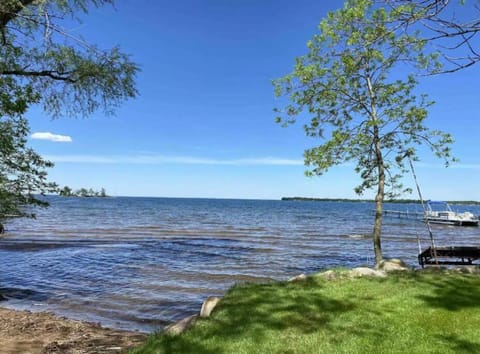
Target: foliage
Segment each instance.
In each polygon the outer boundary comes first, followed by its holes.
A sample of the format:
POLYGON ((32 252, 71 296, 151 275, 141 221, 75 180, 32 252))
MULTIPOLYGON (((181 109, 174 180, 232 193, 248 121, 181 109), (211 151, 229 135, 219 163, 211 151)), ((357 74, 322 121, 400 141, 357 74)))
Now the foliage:
POLYGON ((27 140, 29 133, 28 122, 23 116, 29 103, 35 102, 39 97, 31 89, 17 90, 10 80, 0 78, 0 85, 3 89, 0 94, 0 221, 6 217, 33 216, 33 213, 26 211, 27 206, 31 205, 46 206, 45 202, 39 199, 34 195, 55 191, 55 184, 48 182, 46 169, 52 166, 51 162, 45 160, 31 149, 27 147, 27 140))
POLYGON ((403 74, 409 68, 405 64, 413 62, 420 68, 437 67, 436 55, 424 55, 424 43, 414 35, 395 31, 390 27, 398 18, 398 12, 374 6, 373 0, 347 0, 343 9, 330 13, 319 25, 320 33, 315 35, 308 43, 308 53, 296 59, 294 72, 274 82, 276 96, 287 96, 290 102, 283 110, 276 110, 279 114, 277 121, 286 125, 294 123, 298 117, 311 117, 304 126, 307 136, 324 140, 322 144, 306 150, 304 156, 306 165, 310 167, 306 175, 321 175, 332 166, 351 161, 356 163, 355 171, 362 177, 362 183, 354 190, 359 194, 370 188, 377 187, 374 232, 374 249, 377 263, 382 259, 380 239, 381 231, 382 203, 385 197, 392 198, 405 191, 401 183, 401 177, 406 171, 406 158, 417 159, 416 146, 426 144, 437 156, 449 161, 451 136, 438 131, 429 130, 425 124, 428 107, 433 103, 424 95, 416 96, 415 89, 417 82, 413 74, 403 74))
POLYGON ((28 85, 41 94, 39 98, 45 110, 54 116, 67 115, 87 115, 98 109, 102 109, 107 113, 112 113, 114 108, 126 99, 135 97, 136 93, 134 78, 139 68, 131 60, 116 47, 109 50, 104 50, 70 34, 61 26, 62 20, 81 12, 87 12, 87 5, 99 6, 113 1, 110 0, 5 0, 0 7, 0 77, 8 77, 20 87, 28 85))
POLYGON ((100 191, 96 191, 91 188, 89 189, 83 188, 77 189, 79 190, 73 191, 71 187, 65 186, 59 190, 59 194, 60 196, 69 197, 107 197, 106 190, 102 187, 100 191))
POLYGON ((54 184, 46 182, 46 169, 54 165, 44 160, 31 149, 27 148, 28 124, 25 116, 30 106, 41 104, 46 112, 55 117, 66 115, 78 115, 87 116, 99 108, 109 115, 124 100, 135 97, 137 93, 134 80, 139 68, 129 58, 116 47, 109 50, 104 50, 68 33, 61 25, 67 21, 77 20, 76 14, 86 13, 88 6, 100 6, 106 4, 112 4, 112 0, 1 0, 0 5, 0 123, 1 134, 0 141, 0 218, 7 215, 32 216, 23 210, 29 205, 47 205, 34 197, 34 193, 45 193, 54 191, 54 184))
POLYGON ((480 278, 476 275, 449 274, 442 272, 412 272, 387 276, 383 279, 371 278, 325 280, 319 276, 309 277, 305 282, 237 285, 227 293, 209 319, 200 319, 190 331, 178 336, 155 334, 142 346, 131 352, 140 354, 155 353, 406 353, 429 353, 434 352, 451 353, 480 351, 480 339, 477 334, 480 323, 480 278))
POLYGON ((74 195, 74 194, 71 188, 67 186, 62 187, 64 188, 59 189, 59 194, 60 196, 69 197, 74 195))

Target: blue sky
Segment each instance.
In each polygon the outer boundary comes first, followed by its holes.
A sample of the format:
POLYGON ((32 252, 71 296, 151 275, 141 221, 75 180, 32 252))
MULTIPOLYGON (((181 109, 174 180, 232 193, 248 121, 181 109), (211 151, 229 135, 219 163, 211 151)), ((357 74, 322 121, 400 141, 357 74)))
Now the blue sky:
MULTIPOLYGON (((54 142, 51 136, 34 135, 29 142, 33 148, 57 164, 50 172, 51 179, 62 185, 99 189, 104 187, 110 195, 278 199, 283 196, 334 197, 357 197, 352 190, 360 182, 350 165, 334 167, 322 177, 305 178, 302 158, 303 150, 318 142, 305 136, 300 123, 285 129, 274 123, 273 108, 280 104, 274 97, 271 80, 288 74, 293 68, 294 58, 306 52, 306 43, 317 30, 317 25, 329 10, 342 6, 343 1, 277 0, 185 0, 181 1, 119 0, 114 8, 108 6, 93 10, 78 23, 71 23, 69 31, 107 49, 118 44, 143 69, 138 76, 139 97, 123 104, 114 117, 106 117, 99 111, 87 119, 63 118, 52 120, 35 107, 29 113, 32 133, 47 132, 68 137, 72 141, 54 142)), ((456 74, 422 79, 421 89, 438 103, 430 111, 429 126, 451 132, 455 138, 454 153, 462 162, 445 170, 440 161, 428 155, 422 156, 422 163, 417 165, 417 172, 425 197, 435 199, 480 199, 480 190, 477 176, 480 171, 480 157, 478 140, 480 64, 456 74)), ((404 184, 412 185, 411 177, 407 176, 404 184)))

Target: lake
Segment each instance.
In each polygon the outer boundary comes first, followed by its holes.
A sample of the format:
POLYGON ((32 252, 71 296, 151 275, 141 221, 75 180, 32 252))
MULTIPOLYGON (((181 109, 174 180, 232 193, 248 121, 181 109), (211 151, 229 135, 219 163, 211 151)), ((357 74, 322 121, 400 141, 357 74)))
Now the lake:
MULTIPOLYGON (((284 280, 301 273, 308 273, 339 266, 350 267, 373 264, 372 230, 374 204, 365 202, 323 202, 115 197, 109 198, 73 198, 49 197, 50 208, 37 211, 37 219, 17 219, 6 223, 7 233, 0 240, 0 286, 9 301, 3 301, 1 306, 36 311, 49 311, 71 318, 96 322, 109 327, 149 332, 160 329, 166 324, 197 312, 207 296, 221 296, 232 284, 240 282, 263 282, 271 279, 284 280)), ((428 246, 428 234, 425 224, 419 221, 385 217, 382 242, 385 257, 403 258, 410 266, 417 266, 418 238, 424 248, 428 246)), ((434 225, 433 232, 438 245, 480 245, 479 228, 464 228, 434 225)), ((386 204, 385 209, 420 211, 420 204, 386 204)), ((454 206, 455 210, 480 214, 480 206, 454 206)))

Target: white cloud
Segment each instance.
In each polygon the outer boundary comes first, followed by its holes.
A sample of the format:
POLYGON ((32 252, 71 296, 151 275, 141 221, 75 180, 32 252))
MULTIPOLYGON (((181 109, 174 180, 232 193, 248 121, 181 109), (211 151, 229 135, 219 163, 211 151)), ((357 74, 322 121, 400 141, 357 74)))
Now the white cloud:
POLYGON ((47 155, 43 158, 54 162, 65 163, 82 163, 103 164, 109 164, 122 163, 117 160, 107 157, 103 156, 85 155, 47 155))
POLYGON ((32 140, 33 139, 42 140, 46 140, 54 142, 72 142, 72 138, 70 136, 64 135, 54 134, 50 132, 36 132, 31 135, 32 140))
MULTIPOLYGON (((480 164, 473 163, 473 164, 453 163, 449 165, 447 169, 480 169, 480 164)), ((420 162, 416 164, 416 166, 424 168, 444 168, 445 170, 445 165, 440 163, 435 164, 433 163, 424 163, 420 162)))
POLYGON ((468 169, 480 169, 480 164, 452 164, 452 165, 448 167, 451 168, 468 169))
POLYGON ((104 164, 143 164, 148 165, 171 164, 204 165, 270 165, 285 166, 302 165, 305 163, 300 159, 291 159, 270 157, 250 158, 228 159, 219 159, 198 157, 182 156, 147 155, 130 155, 126 156, 114 155, 110 156, 100 155, 49 155, 44 158, 59 163, 81 163, 104 164))

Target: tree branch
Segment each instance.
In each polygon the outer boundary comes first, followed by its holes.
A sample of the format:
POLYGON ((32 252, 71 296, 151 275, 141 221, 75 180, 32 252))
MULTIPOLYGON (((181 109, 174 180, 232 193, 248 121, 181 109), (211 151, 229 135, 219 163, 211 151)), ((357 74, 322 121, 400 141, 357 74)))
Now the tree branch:
POLYGON ((73 72, 62 72, 45 70, 39 71, 12 70, 5 70, 0 72, 0 75, 13 75, 17 76, 36 77, 47 77, 51 78, 55 80, 64 81, 71 83, 74 83, 78 81, 77 79, 73 79, 71 76, 73 72))

